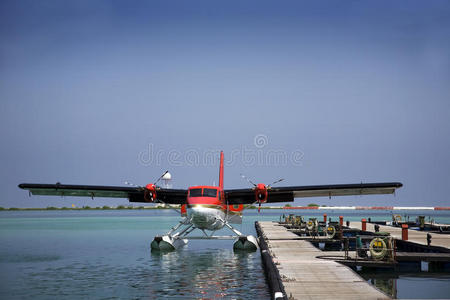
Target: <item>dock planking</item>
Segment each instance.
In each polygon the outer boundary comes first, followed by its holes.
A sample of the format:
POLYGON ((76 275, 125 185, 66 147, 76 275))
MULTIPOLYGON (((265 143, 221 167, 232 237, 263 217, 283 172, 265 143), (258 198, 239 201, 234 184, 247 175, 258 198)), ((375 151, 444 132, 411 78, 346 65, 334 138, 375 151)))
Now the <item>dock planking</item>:
MULTIPOLYGON (((446 248, 450 248, 450 234, 446 234, 430 233, 431 237, 431 245, 434 246, 446 248)), ((427 231, 420 231, 416 230, 408 229, 408 241, 422 245, 427 245, 427 231)), ((402 239, 402 228, 383 225, 379 225, 379 230, 382 232, 388 232, 393 237, 400 240, 402 239)), ((362 222, 353 222, 353 220, 350 224, 350 228, 358 229, 362 228, 362 222)), ((366 226, 366 231, 375 232, 375 224, 367 223, 366 226)))
POLYGON ((263 235, 266 239, 273 260, 277 267, 281 277, 287 296, 296 299, 391 299, 389 297, 368 283, 350 268, 331 260, 326 260, 318 258, 324 253, 315 247, 310 242, 303 240, 299 240, 297 235, 289 231, 284 227, 272 222, 259 222, 260 227, 263 235))

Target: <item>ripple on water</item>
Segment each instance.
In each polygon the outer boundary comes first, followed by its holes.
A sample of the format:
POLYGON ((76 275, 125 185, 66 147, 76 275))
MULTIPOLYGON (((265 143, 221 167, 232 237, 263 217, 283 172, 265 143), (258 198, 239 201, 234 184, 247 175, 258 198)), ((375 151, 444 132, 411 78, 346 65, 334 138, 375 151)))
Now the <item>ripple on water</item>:
POLYGON ((55 261, 61 259, 61 256, 57 255, 45 254, 7 254, 5 255, 0 255, 0 263, 25 263, 40 262, 44 262, 55 261))

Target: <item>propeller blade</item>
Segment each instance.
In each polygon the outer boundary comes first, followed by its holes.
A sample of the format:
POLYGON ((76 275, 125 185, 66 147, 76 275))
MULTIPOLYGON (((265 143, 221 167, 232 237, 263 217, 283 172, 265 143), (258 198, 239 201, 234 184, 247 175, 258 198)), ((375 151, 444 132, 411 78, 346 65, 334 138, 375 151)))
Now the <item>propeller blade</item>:
POLYGON ((282 178, 280 179, 276 181, 275 181, 267 186, 267 188, 268 188, 274 185, 275 184, 280 182, 284 180, 284 178, 282 178))
POLYGON ((168 173, 169 171, 168 170, 166 171, 158 178, 154 184, 156 187, 156 185, 164 176, 164 175, 168 173))
POLYGON ((251 184, 256 187, 257 185, 254 183, 244 175, 242 174, 239 175, 246 180, 251 184))

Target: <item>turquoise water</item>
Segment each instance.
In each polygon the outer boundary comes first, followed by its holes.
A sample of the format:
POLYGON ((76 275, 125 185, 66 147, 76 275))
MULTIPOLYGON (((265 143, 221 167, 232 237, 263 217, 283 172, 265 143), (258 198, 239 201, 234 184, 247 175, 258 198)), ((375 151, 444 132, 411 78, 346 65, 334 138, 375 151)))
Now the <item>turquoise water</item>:
MULTIPOLYGON (((0 211, 0 299, 32 298, 37 299, 59 298, 63 299, 82 298, 102 299, 107 298, 199 298, 210 299, 214 298, 269 299, 269 292, 265 280, 259 252, 249 253, 234 253, 232 249, 233 241, 215 241, 191 240, 186 247, 174 252, 165 254, 151 254, 149 245, 154 236, 165 232, 178 222, 179 216, 171 210, 108 210, 100 211, 0 211)), ((246 234, 255 234, 254 220, 278 220, 281 214, 295 213, 308 217, 321 217, 324 212, 333 218, 343 215, 352 222, 365 217, 382 220, 390 218, 391 211, 347 211, 265 210, 259 215, 256 210, 248 210, 241 225, 237 225, 237 229, 246 234)), ((438 295, 450 295, 450 281, 445 275, 429 278, 413 276, 394 279, 398 295, 402 297, 417 298, 409 293, 410 286, 419 284, 437 286, 438 295)), ((436 211, 412 212, 432 216, 436 222, 450 223, 450 212, 436 211)), ((427 298, 434 297, 431 290, 427 298)))
MULTIPOLYGON (((158 298, 169 297, 190 299, 195 298, 251 298, 264 299, 270 297, 265 280, 259 252, 240 254, 235 254, 232 249, 233 241, 191 241, 181 250, 166 254, 152 254, 149 245, 154 236, 165 232, 178 222, 179 216, 174 212, 167 210, 127 210, 119 211, 40 211, 0 212, 0 299, 22 298, 47 299, 53 297, 69 299, 74 298, 158 298)), ((250 217, 237 228, 249 234, 254 234, 254 218, 250 217)))

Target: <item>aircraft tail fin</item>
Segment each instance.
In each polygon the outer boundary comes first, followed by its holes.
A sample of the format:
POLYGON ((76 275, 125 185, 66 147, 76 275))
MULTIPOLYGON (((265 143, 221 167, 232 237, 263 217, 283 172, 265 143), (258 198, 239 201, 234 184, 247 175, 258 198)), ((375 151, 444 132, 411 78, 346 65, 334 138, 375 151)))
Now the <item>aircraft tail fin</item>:
POLYGON ((223 189, 224 172, 224 156, 223 151, 221 151, 220 156, 220 162, 219 179, 219 185, 220 189, 223 189))

